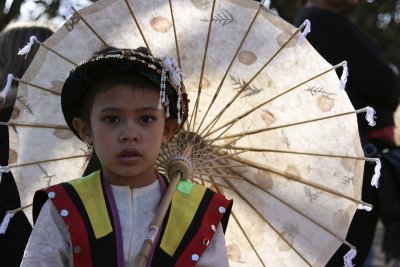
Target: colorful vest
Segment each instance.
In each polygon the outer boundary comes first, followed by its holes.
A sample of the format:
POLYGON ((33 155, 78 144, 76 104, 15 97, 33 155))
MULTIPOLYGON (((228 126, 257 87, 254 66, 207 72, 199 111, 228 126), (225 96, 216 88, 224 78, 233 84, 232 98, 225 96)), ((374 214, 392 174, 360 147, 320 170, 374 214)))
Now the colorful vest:
MULTIPOLYGON (((124 266, 123 247, 120 223, 114 199, 111 190, 110 185, 101 178, 100 172, 95 172, 87 176, 35 192, 33 211, 34 222, 36 221, 41 208, 47 199, 51 200, 66 224, 71 237, 74 266, 78 267, 83 266, 124 266)), ((146 266, 166 266, 187 267, 194 266, 206 249, 214 235, 217 225, 221 223, 225 232, 232 204, 232 200, 227 200, 224 196, 200 185, 194 184, 189 195, 176 190, 162 226, 153 246, 150 256, 150 263, 146 266)), ((168 184, 167 179, 162 175, 162 182, 168 184)))

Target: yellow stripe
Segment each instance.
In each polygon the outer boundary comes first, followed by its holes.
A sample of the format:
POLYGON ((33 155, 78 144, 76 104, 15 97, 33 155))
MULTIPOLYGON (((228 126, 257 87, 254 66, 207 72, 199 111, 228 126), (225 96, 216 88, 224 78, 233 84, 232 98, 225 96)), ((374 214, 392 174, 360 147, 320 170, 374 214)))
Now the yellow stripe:
POLYGON ((80 178, 69 182, 74 188, 83 202, 85 209, 87 213, 95 235, 97 239, 102 237, 112 232, 112 227, 111 223, 107 209, 105 199, 103 193, 101 182, 99 175, 99 170, 85 177, 80 178))
POLYGON ((205 192, 206 188, 200 185, 193 184, 192 192, 188 195, 175 190, 171 206, 171 209, 165 232, 162 240, 160 246, 168 255, 173 256, 187 230, 190 225, 202 199, 205 192))

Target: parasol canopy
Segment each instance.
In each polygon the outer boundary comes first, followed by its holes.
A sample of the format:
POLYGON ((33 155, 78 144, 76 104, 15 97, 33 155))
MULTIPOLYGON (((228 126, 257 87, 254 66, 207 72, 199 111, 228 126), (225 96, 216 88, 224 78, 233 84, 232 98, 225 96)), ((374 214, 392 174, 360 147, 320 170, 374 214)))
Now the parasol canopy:
POLYGON ((81 176, 88 151, 84 144, 75 137, 64 122, 60 104, 60 90, 70 71, 98 51, 108 47, 128 48, 147 47, 155 57, 167 56, 176 58, 190 99, 189 117, 181 132, 163 147, 157 162, 157 169, 167 174, 170 161, 179 159, 187 162, 190 168, 185 177, 195 183, 201 183, 235 200, 226 237, 230 266, 324 266, 342 243, 348 245, 351 253, 347 257, 354 256, 355 245, 344 241, 356 208, 371 208, 360 199, 364 162, 377 160, 364 157, 358 134, 356 112, 371 112, 370 108, 355 111, 343 88, 346 76, 346 62, 333 67, 323 59, 305 39, 302 31, 308 31, 307 21, 299 29, 286 22, 259 3, 247 0, 101 0, 88 7, 74 12, 54 35, 42 43, 32 63, 19 82, 18 96, 12 119, 9 123, 11 140, 10 166, 3 166, 2 171, 12 171, 17 181, 21 196, 22 205, 30 205, 35 191, 46 186, 76 178, 81 176), (336 68, 344 68, 342 82, 336 74, 336 68))

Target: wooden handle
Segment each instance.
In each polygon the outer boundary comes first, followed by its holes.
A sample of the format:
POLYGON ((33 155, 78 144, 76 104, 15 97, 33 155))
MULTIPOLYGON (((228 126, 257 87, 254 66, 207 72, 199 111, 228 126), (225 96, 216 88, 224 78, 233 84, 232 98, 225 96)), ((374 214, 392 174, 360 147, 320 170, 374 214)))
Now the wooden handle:
POLYGON ((179 182, 182 177, 182 173, 179 171, 177 171, 174 176, 170 183, 159 207, 156 215, 149 227, 148 232, 148 236, 144 242, 138 255, 135 260, 134 265, 136 267, 145 267, 147 263, 149 255, 155 239, 163 222, 165 216, 172 200, 173 194, 179 182))

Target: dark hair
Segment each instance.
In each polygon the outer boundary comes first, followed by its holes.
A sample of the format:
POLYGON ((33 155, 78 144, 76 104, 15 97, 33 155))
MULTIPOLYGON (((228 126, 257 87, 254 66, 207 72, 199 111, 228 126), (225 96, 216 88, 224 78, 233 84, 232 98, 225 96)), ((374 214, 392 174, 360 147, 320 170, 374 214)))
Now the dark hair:
MULTIPOLYGON (((99 52, 91 58, 74 69, 66 80, 63 87, 61 95, 61 106, 64 117, 67 123, 76 136, 80 137, 72 125, 73 118, 82 116, 81 111, 83 105, 90 104, 86 101, 84 104, 82 100, 90 98, 85 96, 88 92, 93 90, 97 91, 99 88, 95 86, 108 80, 115 80, 117 84, 123 81, 135 84, 140 81, 145 82, 149 82, 160 88, 163 65, 161 60, 153 57, 148 53, 146 48, 139 48, 134 50, 128 49, 123 49, 109 48, 99 52)), ((178 120, 178 110, 177 106, 178 94, 177 89, 170 81, 168 75, 166 75, 165 90, 168 97, 170 115, 178 120)), ((182 125, 186 121, 188 114, 188 100, 183 83, 180 83, 181 93, 180 103, 181 109, 179 116, 182 125)))
MULTIPOLYGON (((90 126, 90 114, 94 99, 97 94, 107 91, 113 87, 119 85, 131 85, 137 87, 156 90, 161 90, 156 85, 149 80, 143 76, 138 74, 124 73, 116 73, 104 76, 100 79, 94 82, 91 87, 86 93, 83 99, 82 104, 80 110, 80 115, 79 117, 83 120, 90 126)), ((83 176, 89 175, 91 173, 100 169, 101 169, 101 164, 96 154, 94 149, 90 148, 90 156, 87 162, 86 167, 83 173, 83 176)))
MULTIPOLYGON (((75 117, 79 117, 90 125, 90 111, 93 105, 93 101, 96 95, 100 92, 104 92, 117 85, 126 84, 160 91, 160 87, 163 80, 162 75, 165 79, 165 93, 168 98, 168 107, 170 116, 181 121, 181 126, 186 121, 188 113, 188 100, 184 85, 181 81, 178 86, 170 81, 169 72, 164 75, 163 62, 159 59, 154 57, 149 54, 147 49, 142 47, 134 50, 128 49, 118 49, 112 47, 98 52, 91 58, 77 67, 72 71, 64 84, 61 96, 61 104, 64 117, 71 130, 80 138, 73 126, 72 122, 75 117), (180 112, 178 111, 177 102, 179 98, 181 108, 180 112), (182 94, 178 97, 179 89, 182 94)), ((84 172, 84 176, 101 168, 100 162, 93 150, 92 155, 84 172)))

